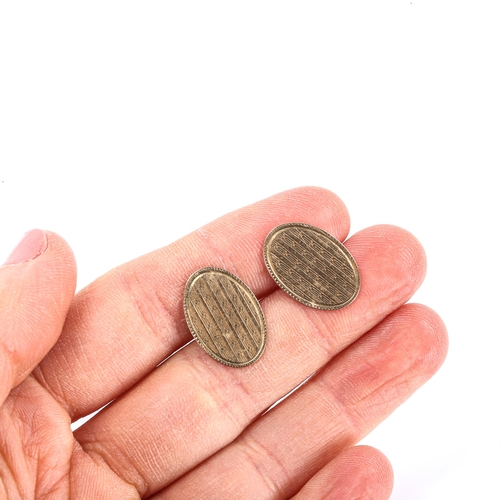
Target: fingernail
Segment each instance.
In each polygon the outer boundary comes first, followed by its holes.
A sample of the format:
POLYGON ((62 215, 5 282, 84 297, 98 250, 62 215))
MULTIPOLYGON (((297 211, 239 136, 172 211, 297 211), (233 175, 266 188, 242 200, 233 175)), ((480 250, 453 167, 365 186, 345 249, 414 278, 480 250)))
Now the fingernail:
POLYGON ((26 233, 22 239, 8 257, 4 264, 5 265, 19 264, 34 259, 47 249, 47 239, 44 231, 38 229, 34 229, 26 233))

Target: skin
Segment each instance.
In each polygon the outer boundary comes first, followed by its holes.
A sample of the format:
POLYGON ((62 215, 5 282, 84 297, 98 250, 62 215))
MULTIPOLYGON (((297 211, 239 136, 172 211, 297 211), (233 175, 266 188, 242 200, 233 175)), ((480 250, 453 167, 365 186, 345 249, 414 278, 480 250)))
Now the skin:
POLYGON ((61 236, 46 231, 47 248, 35 258, 0 267, 0 442, 0 499, 240 499, 388 499, 393 485, 392 468, 382 453, 369 447, 354 445, 433 375, 444 360, 447 349, 446 329, 437 314, 423 305, 406 304, 424 279, 426 263, 422 246, 408 231, 392 226, 374 226, 359 232, 344 242, 359 264, 362 286, 356 301, 339 311, 318 311, 296 302, 279 289, 266 270, 262 254, 263 241, 270 230, 278 224, 296 221, 317 225, 343 242, 350 229, 347 209, 335 194, 320 188, 300 188, 276 195, 227 215, 176 242, 116 268, 75 295, 76 269, 72 252, 61 236), (260 299, 268 327, 268 343, 261 359, 248 367, 236 369, 217 363, 193 342, 157 367, 160 362, 191 340, 182 311, 183 288, 192 271, 210 265, 224 268, 240 277, 260 299), (72 434, 70 423, 114 401, 72 434), (272 410, 265 410, 315 372, 315 376, 272 410))

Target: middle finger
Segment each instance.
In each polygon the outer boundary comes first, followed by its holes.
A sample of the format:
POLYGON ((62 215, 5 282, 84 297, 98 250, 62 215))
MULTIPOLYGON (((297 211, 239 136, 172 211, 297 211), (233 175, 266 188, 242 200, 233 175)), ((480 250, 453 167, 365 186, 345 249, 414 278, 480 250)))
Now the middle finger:
POLYGON ((164 487, 234 439, 256 417, 270 405, 326 363, 337 353, 358 338, 411 297, 422 281, 425 271, 425 257, 419 242, 406 231, 392 226, 375 226, 355 235, 345 244, 359 265, 362 285, 358 298, 347 308, 336 311, 319 311, 295 302, 280 289, 261 301, 268 327, 268 343, 264 354, 256 364, 240 369, 228 368, 209 357, 194 343, 171 358, 140 383, 75 432, 75 436, 85 450, 102 456, 114 471, 127 482, 135 485, 141 495, 148 495, 164 487))

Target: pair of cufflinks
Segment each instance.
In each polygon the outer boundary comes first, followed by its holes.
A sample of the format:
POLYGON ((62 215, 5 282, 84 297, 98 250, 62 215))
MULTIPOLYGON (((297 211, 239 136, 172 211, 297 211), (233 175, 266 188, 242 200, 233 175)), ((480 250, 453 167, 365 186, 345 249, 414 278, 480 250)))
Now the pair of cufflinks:
MULTIPOLYGON (((306 306, 324 310, 335 310, 347 306, 357 297, 360 287, 360 278, 358 266, 352 256, 342 243, 322 229, 303 223, 289 223, 277 226, 267 236, 264 243, 264 260, 269 273, 278 285, 290 296, 306 306)), ((263 354, 267 335, 266 323, 260 303, 248 286, 235 275, 223 269, 212 267, 207 267, 194 272, 187 281, 184 294, 184 311, 188 327, 199 345, 212 357, 223 364, 234 367, 244 367, 254 362, 263 354)))

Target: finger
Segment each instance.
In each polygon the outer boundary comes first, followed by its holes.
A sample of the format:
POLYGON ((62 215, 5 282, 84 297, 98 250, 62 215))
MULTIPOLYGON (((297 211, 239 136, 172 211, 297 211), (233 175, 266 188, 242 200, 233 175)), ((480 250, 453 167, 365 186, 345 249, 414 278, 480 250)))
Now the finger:
POLYGON ((76 269, 73 255, 67 244, 56 234, 39 230, 34 230, 27 233, 0 269, 0 404, 4 401, 10 390, 21 382, 51 348, 59 336, 75 289, 76 277, 76 269))
POLYGON ((277 287, 267 271, 262 255, 262 248, 265 237, 275 225, 288 221, 307 221, 323 228, 343 241, 349 230, 349 218, 343 203, 331 192, 318 188, 301 188, 282 193, 227 215, 171 245, 121 266, 102 277, 78 294, 70 310, 61 339, 35 372, 35 376, 67 410, 74 419, 94 411, 118 396, 138 381, 164 359, 192 338, 185 323, 182 302, 184 286, 191 273, 200 268, 210 265, 225 268, 240 277, 260 298, 277 287))
POLYGON ((322 371, 275 408, 259 419, 228 446, 174 483, 155 499, 215 498, 222 500, 238 497, 243 498, 276 499, 288 498, 298 492, 307 481, 341 451, 354 445, 384 419, 435 373, 443 361, 447 350, 446 330, 440 318, 432 311, 424 306, 412 304, 403 306, 331 361, 322 371), (214 478, 229 477, 226 484, 214 478))
POLYGON ((204 353, 197 344, 189 345, 162 365, 127 394, 113 403, 75 433, 85 449, 103 455, 108 463, 131 484, 136 484, 141 494, 148 494, 166 485, 234 439, 251 421, 269 406, 330 360, 333 356, 405 302, 417 288, 425 271, 425 259, 421 246, 408 232, 391 226, 378 226, 361 231, 346 242, 360 269, 362 285, 358 297, 349 307, 336 311, 319 311, 299 304, 279 289, 261 301, 268 328, 268 344, 260 361, 245 368, 235 370, 218 363, 204 353))
POLYGON ((83 451, 74 440, 70 427, 68 415, 56 401, 29 375, 25 380, 12 390, 0 410, 0 496, 2 500, 40 499, 87 500, 103 499, 138 500, 139 496, 132 486, 125 483, 114 475, 104 463, 94 460, 83 451))
POLYGON ((366 446, 357 446, 343 451, 326 465, 308 481, 306 484, 292 500, 351 500, 355 499, 374 500, 385 500, 389 499, 393 486, 393 472, 389 461, 379 450, 366 446))

